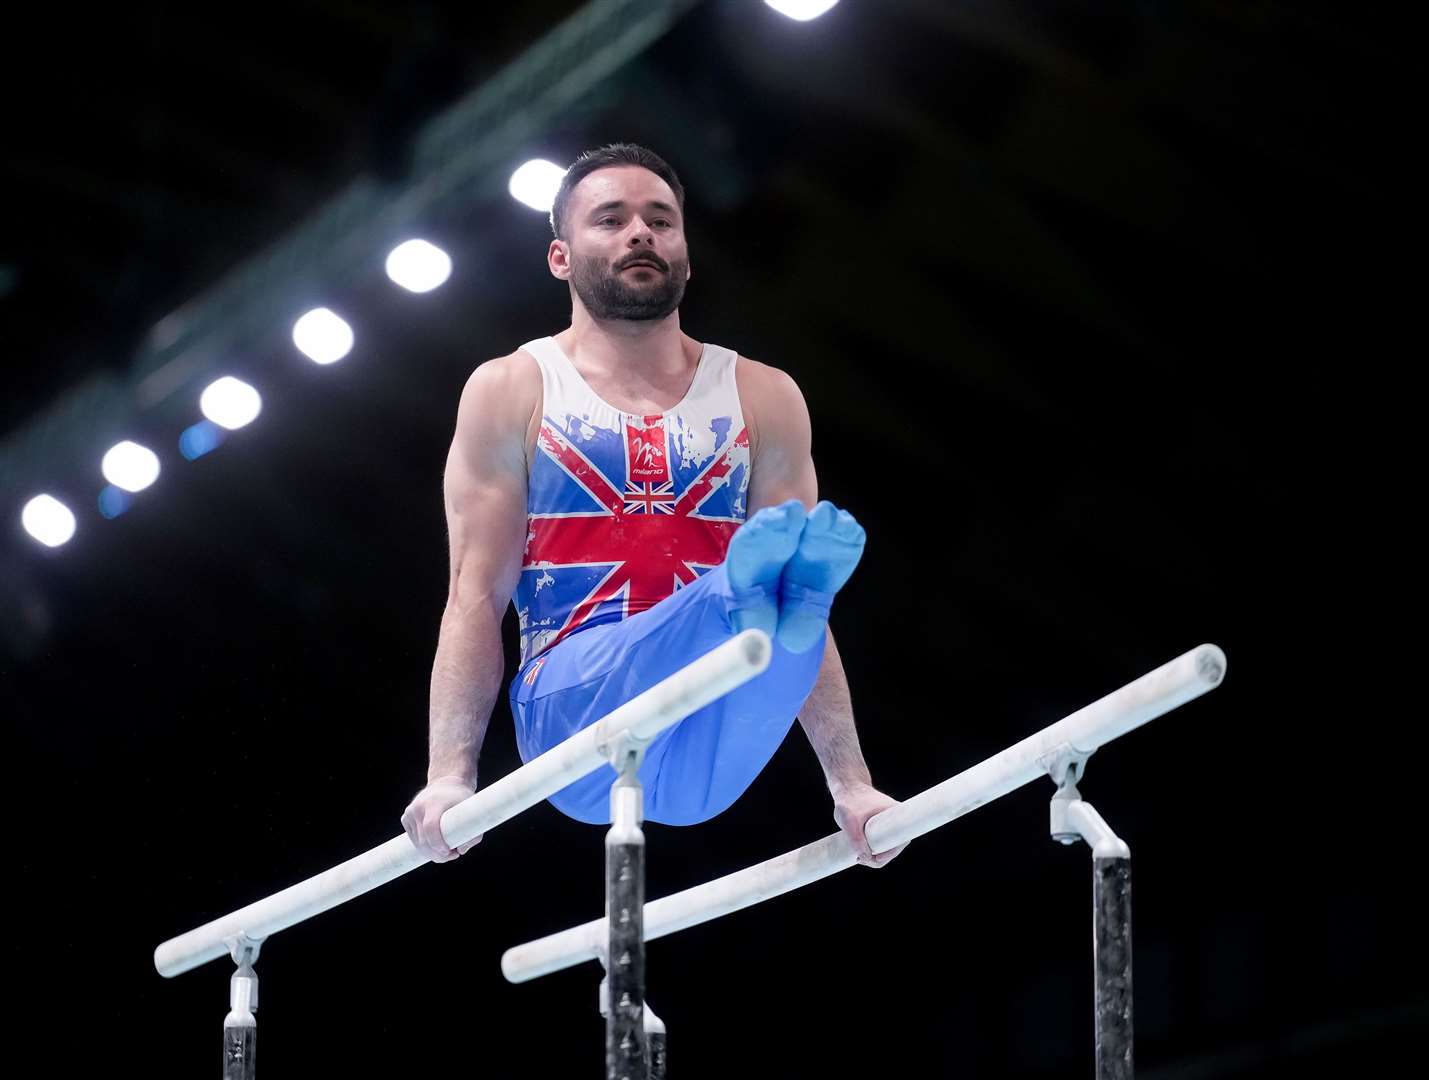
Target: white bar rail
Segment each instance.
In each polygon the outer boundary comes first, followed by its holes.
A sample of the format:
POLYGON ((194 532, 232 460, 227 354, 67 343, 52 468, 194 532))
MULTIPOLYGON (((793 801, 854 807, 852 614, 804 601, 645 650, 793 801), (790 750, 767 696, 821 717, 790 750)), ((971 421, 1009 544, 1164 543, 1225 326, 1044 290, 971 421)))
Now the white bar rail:
MULTIPOLYGON (((1220 647, 1206 643, 975 766, 870 819, 864 830, 874 853, 885 852, 941 826, 1044 775, 1059 757, 1090 754, 1101 746, 1212 689, 1222 681, 1228 664, 1220 647)), ((853 866, 857 860, 841 831, 789 853, 685 891, 646 904, 643 936, 649 941, 768 900, 853 866)), ((606 938, 604 918, 508 950, 502 957, 502 971, 512 983, 524 982, 599 957, 606 938)))
MULTIPOLYGON (((760 630, 746 630, 540 756, 444 812, 441 823, 444 837, 453 848, 513 817, 608 762, 608 750, 622 734, 644 742, 766 670, 773 653, 770 638, 760 630)), ((169 978, 229 953, 229 941, 243 935, 258 941, 384 884, 430 861, 402 834, 342 864, 159 945, 153 955, 158 972, 169 978)))

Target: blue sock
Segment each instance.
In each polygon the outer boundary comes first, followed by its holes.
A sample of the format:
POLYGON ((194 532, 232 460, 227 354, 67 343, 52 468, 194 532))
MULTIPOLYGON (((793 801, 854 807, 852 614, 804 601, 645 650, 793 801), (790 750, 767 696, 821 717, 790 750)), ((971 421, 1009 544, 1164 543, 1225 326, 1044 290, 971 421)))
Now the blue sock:
POLYGON ((802 502, 792 498, 781 505, 763 508, 745 522, 731 539, 725 559, 727 576, 734 599, 731 616, 736 633, 752 628, 762 629, 773 638, 777 630, 779 615, 779 586, 781 571, 797 549, 804 527, 806 514, 802 502))
POLYGON ((850 514, 823 500, 808 515, 795 553, 784 566, 780 586, 779 616, 776 641, 793 654, 805 652, 819 642, 826 625, 833 598, 848 580, 861 557, 866 541, 865 531, 850 514))

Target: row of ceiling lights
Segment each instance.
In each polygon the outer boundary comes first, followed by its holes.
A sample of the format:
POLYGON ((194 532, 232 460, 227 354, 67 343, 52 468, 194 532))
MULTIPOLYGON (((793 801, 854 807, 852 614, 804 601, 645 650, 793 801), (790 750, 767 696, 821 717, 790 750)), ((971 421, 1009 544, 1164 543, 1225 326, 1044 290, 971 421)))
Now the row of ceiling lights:
MULTIPOLYGON (((199 408, 205 419, 184 430, 179 439, 180 454, 191 461, 220 445, 227 432, 249 425, 261 413, 262 398, 254 387, 232 376, 223 376, 207 386, 199 396, 199 408)), ((127 439, 111 447, 102 457, 100 470, 108 485, 98 498, 101 515, 114 518, 128 508, 129 496, 150 487, 162 472, 159 457, 152 449, 127 439)), ((385 262, 386 275, 396 284, 415 294, 435 290, 449 278, 453 266, 449 254, 425 240, 412 238, 390 251, 385 262)), ((338 362, 350 352, 355 342, 352 327, 332 310, 320 307, 303 314, 293 325, 292 338, 297 349, 318 365, 338 362)), ((22 509, 21 522, 26 532, 38 542, 52 548, 68 543, 77 530, 76 514, 57 497, 44 492, 31 498, 22 509)), ((565 169, 539 158, 521 165, 512 175, 507 187, 514 199, 534 209, 549 213, 565 169)))
MULTIPOLYGON (((199 406, 205 419, 185 430, 179 438, 180 453, 190 461, 217 447, 226 433, 251 423, 261 412, 261 397, 256 389, 233 376, 225 376, 210 384, 200 395, 199 406)), ((161 471, 159 457, 148 448, 127 439, 110 448, 102 458, 100 471, 109 484, 99 495, 99 510, 110 519, 127 509, 130 494, 144 490, 156 481, 161 471)), ((429 292, 443 284, 451 274, 452 261, 444 251, 422 239, 411 239, 395 247, 386 258, 386 271, 392 282, 415 293, 429 292)), ((329 364, 344 358, 354 345, 353 330, 339 315, 326 308, 317 308, 298 318, 291 331, 295 346, 317 364, 329 364)), ((62 546, 74 536, 77 526, 75 514, 55 496, 45 493, 32 497, 21 510, 22 525, 32 538, 49 547, 62 546)), ((549 161, 538 159, 524 163, 512 174, 507 188, 515 199, 532 208, 548 214, 565 170, 549 161)), ((828 12, 839 0, 764 0, 769 7, 795 20, 806 21, 828 12)))

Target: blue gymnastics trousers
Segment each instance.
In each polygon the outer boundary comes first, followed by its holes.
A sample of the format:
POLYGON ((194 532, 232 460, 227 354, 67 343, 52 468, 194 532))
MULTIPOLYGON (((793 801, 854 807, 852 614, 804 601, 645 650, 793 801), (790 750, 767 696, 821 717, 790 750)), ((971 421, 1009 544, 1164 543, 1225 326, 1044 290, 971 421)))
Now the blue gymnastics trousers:
MULTIPOLYGON (((599 624, 574 633, 524 665, 511 684, 509 695, 521 760, 529 762, 729 639, 735 633, 731 618, 736 604, 723 563, 648 609, 620 621, 599 624)), ((825 649, 827 629, 817 644, 804 653, 792 654, 774 642, 772 661, 763 673, 657 735, 647 748, 638 775, 644 790, 646 820, 674 826, 704 822, 725 810, 749 787, 785 738, 817 679, 825 649)), ((609 824, 610 789, 618 774, 607 764, 556 793, 549 801, 566 816, 591 824, 609 824)))

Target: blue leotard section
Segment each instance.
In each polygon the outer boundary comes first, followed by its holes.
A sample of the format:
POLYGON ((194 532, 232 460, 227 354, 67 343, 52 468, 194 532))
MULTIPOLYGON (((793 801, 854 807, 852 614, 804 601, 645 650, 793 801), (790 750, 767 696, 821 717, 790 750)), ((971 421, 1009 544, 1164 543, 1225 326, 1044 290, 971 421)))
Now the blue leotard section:
MULTIPOLYGON (((650 608, 617 622, 595 625, 574 633, 524 666, 512 683, 509 694, 521 758, 527 763, 732 637, 732 614, 738 604, 721 564, 650 608)), ((688 825, 706 821, 729 807, 753 782, 785 738, 817 678, 824 652, 823 639, 805 653, 793 654, 775 643, 770 665, 763 673, 658 735, 647 748, 638 776, 644 789, 646 820, 673 825, 688 825)), ((610 789, 617 772, 607 764, 549 799, 564 814, 583 822, 608 825, 610 789)))

